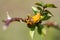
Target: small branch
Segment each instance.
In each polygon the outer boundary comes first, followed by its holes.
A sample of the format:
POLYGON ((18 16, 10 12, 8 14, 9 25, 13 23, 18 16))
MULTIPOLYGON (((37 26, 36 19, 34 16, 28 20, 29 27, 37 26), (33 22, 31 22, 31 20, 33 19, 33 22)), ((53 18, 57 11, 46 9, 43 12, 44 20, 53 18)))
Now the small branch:
POLYGON ((16 21, 20 22, 20 20, 23 22, 25 22, 25 20, 21 18, 13 18, 5 20, 2 21, 6 23, 5 24, 7 27, 11 22, 16 21))
POLYGON ((49 27, 53 27, 60 30, 60 25, 55 22, 46 22, 42 25, 47 25, 49 27))

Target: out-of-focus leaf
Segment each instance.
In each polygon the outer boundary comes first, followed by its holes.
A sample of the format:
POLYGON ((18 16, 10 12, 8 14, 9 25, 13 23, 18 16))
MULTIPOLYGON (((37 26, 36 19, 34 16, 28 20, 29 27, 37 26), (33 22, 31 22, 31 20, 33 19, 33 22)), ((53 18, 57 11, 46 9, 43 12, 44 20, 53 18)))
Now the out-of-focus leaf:
POLYGON ((52 15, 53 17, 53 15, 50 11, 46 10, 44 10, 41 17, 42 20, 47 20, 51 18, 52 15))
POLYGON ((42 14, 43 15, 48 15, 49 14, 50 16, 54 16, 53 15, 50 11, 46 10, 44 10, 42 14))
POLYGON ((41 19, 44 19, 45 16, 41 16, 41 19))
POLYGON ((42 32, 45 36, 46 34, 47 28, 44 26, 43 30, 42 28, 42 32))
POLYGON ((35 27, 35 25, 28 25, 30 24, 27 25, 30 29, 29 33, 32 39, 33 39, 35 27))
POLYGON ((53 15, 50 11, 46 10, 45 11, 45 12, 50 14, 52 17, 53 15))
POLYGON ((37 7, 38 10, 42 11, 42 8, 41 7, 37 7))
POLYGON ((53 4, 46 4, 45 7, 48 8, 46 7, 54 8, 58 8, 53 4))
POLYGON ((36 12, 40 12, 39 11, 36 7, 32 7, 32 9, 35 15, 36 14, 38 13, 36 12))
POLYGON ((34 29, 32 32, 30 29, 29 33, 32 39, 33 39, 34 33, 34 29))
POLYGON ((35 25, 28 25, 30 24, 26 25, 29 26, 27 27, 31 29, 32 32, 35 28, 35 25))
POLYGON ((39 34, 42 34, 43 24, 42 26, 39 22, 37 25, 37 30, 39 34))
POLYGON ((43 11, 42 15, 47 15, 49 13, 47 11, 43 11))
POLYGON ((45 6, 45 3, 41 2, 37 3, 34 3, 37 5, 43 7, 45 6))
POLYGON ((37 8, 40 12, 40 14, 41 14, 43 10, 42 9, 41 7, 37 7, 37 8))
POLYGON ((41 20, 47 20, 51 18, 52 17, 48 15, 44 15, 44 18, 41 20))

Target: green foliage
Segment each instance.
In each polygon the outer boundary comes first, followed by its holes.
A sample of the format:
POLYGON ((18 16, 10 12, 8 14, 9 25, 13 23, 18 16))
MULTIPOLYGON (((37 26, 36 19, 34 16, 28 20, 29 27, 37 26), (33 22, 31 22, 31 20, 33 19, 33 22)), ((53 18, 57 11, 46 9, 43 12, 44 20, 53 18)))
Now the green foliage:
POLYGON ((35 25, 28 25, 30 24, 26 25, 29 26, 27 27, 31 29, 31 31, 35 30, 35 26, 37 25, 33 24, 35 25))
POLYGON ((37 5, 43 7, 45 4, 46 3, 40 2, 38 3, 34 3, 37 5))
POLYGON ((44 16, 43 20, 42 18, 43 21, 47 20, 51 18, 51 16, 45 15, 44 16))
POLYGON ((54 15, 48 10, 44 10, 45 14, 45 15, 50 14, 52 16, 54 15))
POLYGON ((53 17, 53 14, 48 10, 45 9, 49 7, 50 8, 55 8, 57 7, 53 4, 46 4, 42 2, 38 2, 40 3, 34 3, 39 6, 35 7, 35 9, 38 9, 36 10, 35 11, 33 7, 32 10, 33 8, 35 15, 37 12, 41 12, 39 13, 43 16, 42 20, 47 20, 51 18, 52 15, 53 17))
POLYGON ((51 8, 58 8, 53 4, 46 4, 45 7, 48 8, 48 7, 51 8))
POLYGON ((38 10, 42 11, 42 8, 41 7, 37 7, 38 10))
POLYGON ((35 7, 32 7, 32 9, 35 15, 38 14, 36 13, 40 11, 35 7))
POLYGON ((40 3, 35 3, 36 5, 47 8, 49 7, 50 8, 58 8, 53 4, 46 4, 42 2, 38 2, 40 3))
POLYGON ((32 32, 31 32, 32 34, 34 30, 37 25, 37 30, 38 34, 42 35, 42 34, 46 35, 46 30, 47 32, 46 28, 49 28, 45 25, 40 24, 42 23, 43 20, 44 22, 45 21, 51 18, 53 15, 50 11, 45 8, 55 8, 57 7, 53 4, 46 4, 42 2, 38 2, 40 3, 36 3, 34 4, 38 6, 34 7, 32 7, 32 9, 35 15, 39 12, 41 15, 41 19, 40 17, 41 20, 40 19, 41 22, 36 23, 35 25, 28 25, 28 28, 30 26, 30 28, 32 32))
POLYGON ((37 25, 37 32, 40 34, 42 34, 43 25, 42 25, 39 23, 35 25, 37 25))

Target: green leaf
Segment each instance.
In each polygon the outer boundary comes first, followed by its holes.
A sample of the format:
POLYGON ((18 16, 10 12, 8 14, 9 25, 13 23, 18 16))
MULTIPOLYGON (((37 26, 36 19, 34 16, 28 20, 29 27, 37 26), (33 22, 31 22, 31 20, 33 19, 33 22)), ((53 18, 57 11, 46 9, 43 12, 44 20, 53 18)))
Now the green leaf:
POLYGON ((45 17, 46 16, 41 16, 42 21, 45 17))
POLYGON ((32 39, 33 39, 34 33, 35 32, 30 30, 29 33, 32 39))
POLYGON ((37 5, 42 7, 46 4, 42 2, 41 2, 39 3, 34 3, 37 5))
POLYGON ((40 12, 40 14, 42 14, 42 10, 43 11, 41 7, 37 7, 37 8, 40 12))
POLYGON ((31 25, 27 24, 29 25, 27 25, 29 29, 30 27, 30 29, 29 33, 32 39, 33 39, 35 28, 36 27, 35 24, 31 25))
POLYGON ((32 39, 33 39, 35 28, 36 27, 35 24, 31 25, 27 24, 29 25, 27 25, 29 29, 30 27, 30 29, 29 33, 32 39))
POLYGON ((41 7, 37 7, 38 10, 42 11, 42 8, 41 7))
POLYGON ((42 26, 39 22, 37 25, 37 30, 39 34, 42 34, 43 24, 42 26))
POLYGON ((47 28, 44 26, 43 30, 42 28, 42 32, 45 36, 46 34, 47 28))
POLYGON ((53 4, 47 4, 46 3, 45 8, 49 7, 50 8, 58 8, 53 4))
POLYGON ((42 20, 46 20, 50 19, 53 15, 50 11, 46 10, 44 10, 41 17, 42 20))
POLYGON ((48 13, 51 15, 52 17, 53 15, 50 11, 46 10, 43 12, 46 16, 48 13))
POLYGON ((32 9, 35 15, 36 14, 38 13, 36 12, 40 12, 39 11, 36 7, 32 7, 32 9))
POLYGON ((42 19, 43 21, 47 20, 51 18, 52 17, 48 15, 44 15, 44 18, 42 19))
POLYGON ((28 28, 30 28, 31 31, 34 31, 36 26, 34 25, 36 24, 32 25, 27 24, 28 28))

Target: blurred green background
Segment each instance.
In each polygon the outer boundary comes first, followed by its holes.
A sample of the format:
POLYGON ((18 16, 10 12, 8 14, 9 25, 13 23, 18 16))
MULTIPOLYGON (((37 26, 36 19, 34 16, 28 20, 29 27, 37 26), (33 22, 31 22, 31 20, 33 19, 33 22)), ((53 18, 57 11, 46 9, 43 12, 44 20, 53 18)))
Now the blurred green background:
MULTIPOLYGON (((9 26, 7 30, 5 31, 3 31, 2 26, 5 24, 1 21, 4 19, 6 19, 6 13, 8 10, 8 14, 9 13, 11 17, 20 17, 24 18, 28 15, 30 14, 33 15, 33 13, 31 7, 34 6, 34 3, 42 1, 46 3, 51 3, 55 4, 58 8, 54 9, 55 8, 52 9, 48 8, 48 10, 50 10, 53 14, 54 16, 49 20, 54 21, 55 21, 60 24, 60 0, 0 0, 0 40, 32 40, 30 36, 29 33, 30 30, 29 29, 25 23, 12 22, 9 26)), ((44 36, 46 37, 41 39, 40 35, 36 32, 38 31, 35 32, 34 39, 33 40, 60 40, 60 30, 56 29, 51 27, 51 28, 48 29, 47 34, 48 35, 44 36)))

